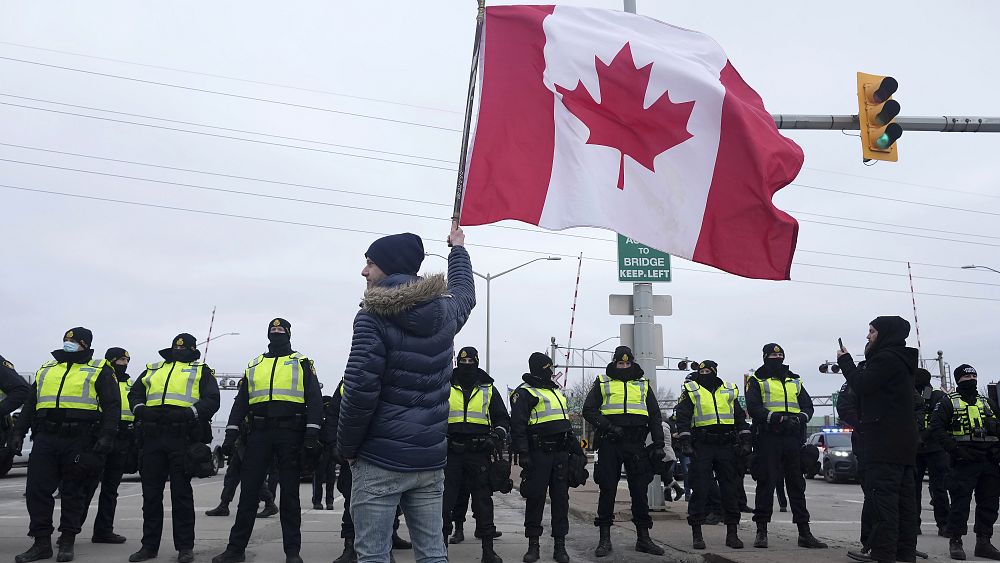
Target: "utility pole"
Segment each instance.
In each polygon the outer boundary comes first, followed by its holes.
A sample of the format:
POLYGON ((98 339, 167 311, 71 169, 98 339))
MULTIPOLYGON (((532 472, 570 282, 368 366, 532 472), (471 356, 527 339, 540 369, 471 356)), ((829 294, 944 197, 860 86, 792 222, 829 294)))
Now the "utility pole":
MULTIPOLYGON (((928 117, 896 117, 895 121, 906 131, 943 132, 1000 133, 1000 117, 970 116, 930 116, 928 117)), ((823 130, 860 130, 859 115, 792 114, 772 114, 778 129, 823 130)))

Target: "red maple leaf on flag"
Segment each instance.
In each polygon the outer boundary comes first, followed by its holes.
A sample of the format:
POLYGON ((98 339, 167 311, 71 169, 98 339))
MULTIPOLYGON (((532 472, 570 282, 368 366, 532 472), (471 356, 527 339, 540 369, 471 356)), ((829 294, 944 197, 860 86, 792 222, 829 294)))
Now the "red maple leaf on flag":
POLYGON ((565 106, 589 128, 590 135, 586 143, 618 149, 621 153, 618 181, 618 189, 624 189, 624 159, 626 154, 653 173, 655 156, 693 137, 687 130, 687 124, 693 110, 694 101, 672 103, 666 91, 646 109, 644 103, 653 62, 637 69, 627 41, 609 65, 594 56, 599 81, 601 102, 596 102, 580 80, 573 91, 556 85, 565 106))

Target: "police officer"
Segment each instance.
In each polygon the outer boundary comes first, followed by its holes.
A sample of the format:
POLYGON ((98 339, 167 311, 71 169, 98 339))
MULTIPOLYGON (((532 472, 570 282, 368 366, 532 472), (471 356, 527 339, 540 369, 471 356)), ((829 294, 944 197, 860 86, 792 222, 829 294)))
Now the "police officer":
POLYGON ((724 382, 718 375, 717 362, 707 360, 700 363, 698 374, 693 381, 686 382, 676 410, 679 435, 683 451, 692 457, 689 473, 694 480, 693 495, 688 507, 688 521, 692 528, 693 545, 694 549, 706 549, 702 532, 706 511, 705 506, 713 472, 718 478, 724 521, 727 527, 726 546, 740 550, 744 544, 737 535, 740 517, 739 492, 743 478, 742 472, 737 473, 737 468, 742 469, 742 464, 737 462, 737 451, 743 456, 749 455, 752 447, 750 432, 743 409, 737 401, 739 394, 738 385, 724 382))
POLYGON ((31 389, 21 376, 17 373, 12 363, 0 355, 0 443, 2 455, 8 459, 4 461, 6 468, 12 462, 15 455, 12 447, 15 443, 11 413, 22 405, 31 395, 31 389))
POLYGON ((140 468, 143 497, 143 532, 140 549, 129 557, 130 562, 145 561, 157 557, 163 529, 163 493, 166 482, 170 480, 173 540, 178 563, 190 563, 193 559, 195 514, 190 475, 186 472, 184 460, 191 445, 203 439, 202 428, 220 408, 220 395, 218 385, 211 368, 198 360, 201 356, 194 337, 187 332, 174 337, 171 347, 158 351, 164 362, 149 363, 129 392, 128 397, 131 409, 140 425, 142 445, 140 468))
MULTIPOLYGON (((312 485, 313 487, 312 497, 313 509, 318 510, 322 510, 323 506, 322 502, 324 497, 323 493, 325 484, 325 497, 327 510, 333 510, 334 489, 336 485, 336 473, 337 465, 330 455, 331 451, 331 446, 324 446, 319 462, 314 472, 312 485)), ((328 409, 331 398, 328 396, 323 396, 323 407, 324 413, 328 409)))
MULTIPOLYGON (((939 535, 947 536, 946 526, 950 503, 946 483, 949 466, 949 459, 941 444, 930 436, 930 419, 937 403, 947 394, 931 385, 931 375, 926 369, 917 368, 914 373, 914 379, 916 398, 916 416, 921 439, 917 452, 915 474, 917 507, 921 506, 924 474, 928 475, 929 484, 928 486, 935 520, 939 535)), ((920 517, 918 511, 918 527, 920 517)))
POLYGON ((265 479, 271 459, 276 459, 281 489, 280 518, 286 563, 301 563, 301 516, 299 492, 300 457, 304 455, 315 459, 319 454, 318 434, 322 423, 322 395, 312 360, 291 348, 291 324, 283 318, 275 318, 268 324, 268 352, 250 361, 230 413, 223 450, 231 454, 237 440, 244 419, 248 419, 249 434, 246 440, 246 450, 240 475, 242 485, 237 513, 226 550, 212 559, 213 563, 237 563, 245 560, 245 551, 253 529, 258 502, 258 489, 265 479))
MULTIPOLYGON (((326 409, 321 432, 322 440, 325 445, 331 448, 331 457, 335 463, 339 465, 339 477, 336 485, 337 489, 344 497, 344 507, 341 525, 341 536, 344 540, 344 549, 341 555, 336 558, 332 563, 357 563, 357 554, 354 548, 355 531, 353 519, 350 513, 351 497, 351 492, 353 481, 349 464, 339 452, 337 445, 337 429, 343 396, 343 380, 338 385, 326 409)), ((392 543, 392 550, 401 550, 412 549, 412 544, 398 535, 397 531, 400 523, 399 518, 403 512, 397 507, 393 528, 392 543)), ((395 562, 393 552, 390 551, 390 563, 395 562)))
POLYGON ((493 548, 495 526, 489 472, 491 454, 506 443, 510 422, 510 418, 501 396, 493 386, 493 379, 479 367, 478 351, 473 347, 465 347, 460 350, 452 377, 449 404, 448 435, 448 454, 445 476, 443 503, 444 540, 450 535, 452 530, 452 510, 464 486, 470 493, 476 525, 475 536, 482 541, 482 563, 503 563, 493 548))
POLYGON ((977 388, 978 376, 974 367, 963 363, 954 370, 957 390, 938 402, 931 418, 930 427, 932 435, 951 456, 952 464, 948 479, 951 504, 947 519, 947 531, 950 537, 950 555, 952 559, 966 560, 962 539, 967 532, 971 498, 975 492, 976 504, 974 531, 976 535, 975 556, 1000 561, 1000 552, 991 543, 993 528, 997 520, 1000 501, 1000 470, 998 466, 998 420, 984 396, 980 395, 977 388))
POLYGON ((804 427, 814 412, 813 404, 799 377, 784 364, 784 350, 777 344, 771 343, 763 346, 763 364, 748 381, 745 395, 747 408, 753 420, 754 443, 757 485, 753 521, 757 522, 757 533, 753 546, 760 548, 768 548, 767 525, 772 518, 775 489, 779 475, 783 474, 793 517, 798 529, 798 546, 808 548, 827 548, 826 544, 811 535, 805 497, 805 482, 801 468, 800 451, 804 443, 804 427))
POLYGON ((51 540, 55 490, 61 490, 60 504, 61 508, 57 561, 72 561, 74 557, 74 541, 83 524, 91 481, 97 477, 105 455, 113 450, 121 409, 120 396, 113 370, 105 359, 93 360, 92 331, 82 327, 75 327, 65 333, 62 348, 52 352, 54 360, 44 363, 35 375, 34 391, 25 403, 17 422, 14 451, 20 451, 26 432, 31 428, 33 442, 28 467, 26 489, 26 502, 30 520, 28 535, 34 538, 34 546, 14 559, 18 563, 52 558, 51 540))
MULTIPOLYGON (((220 497, 220 502, 218 506, 205 512, 207 516, 213 517, 230 515, 229 505, 235 497, 235 492, 240 483, 240 474, 246 450, 244 438, 241 434, 235 445, 231 454, 227 456, 228 466, 223 482, 223 487, 220 497)), ((266 483, 261 483, 258 494, 259 501, 265 504, 264 511, 271 512, 273 506, 273 513, 278 513, 279 511, 274 503, 274 497, 266 483)), ((243 385, 245 380, 241 379, 238 385, 243 385)))
POLYGON ((113 369, 118 383, 121 401, 120 419, 114 449, 107 454, 102 474, 99 482, 94 482, 88 496, 88 505, 96 492, 97 486, 100 485, 98 509, 94 522, 92 542, 118 544, 126 542, 126 538, 114 532, 114 519, 117 505, 118 491, 129 457, 134 455, 133 449, 135 445, 134 416, 129 408, 127 398, 131 385, 127 369, 130 358, 126 350, 119 347, 113 347, 106 350, 105 358, 113 369))
POLYGON ((511 447, 518 457, 518 464, 522 467, 520 493, 526 499, 525 516, 525 536, 529 539, 528 549, 523 558, 524 563, 532 563, 539 560, 539 538, 543 531, 542 519, 547 491, 551 504, 551 521, 554 544, 553 558, 558 563, 565 563, 570 560, 565 547, 565 538, 569 529, 567 464, 570 450, 583 455, 582 449, 572 430, 567 411, 566 400, 557 383, 553 381, 553 362, 547 355, 535 352, 529 358, 529 373, 522 375, 523 382, 511 393, 511 447))
POLYGON ((652 465, 645 448, 646 436, 651 436, 656 462, 665 458, 662 418, 654 391, 640 366, 634 362, 632 350, 626 346, 619 346, 606 369, 606 373, 598 376, 583 405, 583 416, 596 430, 598 438, 598 460, 594 472, 594 479, 600 489, 597 514, 594 522, 600 531, 599 543, 595 551, 595 557, 606 557, 612 550, 610 528, 614 520, 614 504, 623 465, 625 469, 631 500, 632 521, 637 531, 636 551, 663 556, 664 550, 652 542, 649 533, 652 524, 647 499, 647 488, 653 477, 652 465))

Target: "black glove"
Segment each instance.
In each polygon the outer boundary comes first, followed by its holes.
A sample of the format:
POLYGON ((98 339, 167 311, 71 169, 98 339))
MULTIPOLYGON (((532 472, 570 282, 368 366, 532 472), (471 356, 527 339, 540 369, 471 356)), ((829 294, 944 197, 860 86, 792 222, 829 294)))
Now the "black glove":
POLYGON ((739 435, 739 453, 742 457, 746 457, 750 456, 753 452, 752 442, 752 438, 749 433, 745 433, 739 435))
POLYGON ((100 455, 105 455, 113 451, 114 447, 114 437, 106 433, 102 433, 92 448, 94 452, 100 455))
POLYGON ((624 437, 624 433, 623 428, 617 425, 611 424, 604 430, 603 435, 604 439, 611 443, 618 443, 622 441, 624 437))
POLYGON ((649 456, 652 461, 657 462, 666 459, 666 454, 662 446, 657 446, 651 450, 649 456))
POLYGON ((524 470, 529 472, 533 465, 533 463, 529 452, 518 452, 518 465, 524 470))
POLYGON ((496 427, 491 431, 490 436, 491 439, 494 443, 494 448, 498 448, 505 444, 508 435, 506 430, 502 427, 496 427))
POLYGON ((144 405, 137 405, 135 409, 131 410, 136 421, 143 421, 147 420, 146 415, 147 417, 147 407, 144 405))
POLYGON ((317 457, 320 450, 320 446, 316 429, 307 429, 303 443, 303 447, 306 452, 317 457))
POLYGON ((679 439, 682 454, 689 457, 693 457, 694 453, 691 437, 689 434, 684 436, 680 436, 679 439))
POLYGON ((17 432, 15 432, 11 437, 8 447, 14 452, 18 455, 22 455, 23 444, 25 436, 17 432))
POLYGON ((331 447, 330 454, 330 459, 334 461, 337 465, 347 465, 347 461, 340 452, 339 448, 335 445, 331 447))
POLYGON ((234 429, 227 429, 225 433, 225 438, 221 448, 222 452, 227 458, 231 458, 234 453, 237 440, 239 436, 239 431, 234 429))

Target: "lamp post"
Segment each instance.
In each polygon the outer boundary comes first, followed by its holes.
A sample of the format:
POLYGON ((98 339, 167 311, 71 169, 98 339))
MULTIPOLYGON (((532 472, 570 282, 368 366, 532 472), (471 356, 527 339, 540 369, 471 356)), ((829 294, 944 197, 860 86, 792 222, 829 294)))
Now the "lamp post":
POLYGON ((988 266, 976 265, 965 265, 960 267, 963 269, 985 269, 1000 274, 1000 270, 998 270, 988 266))
MULTIPOLYGON (((225 336, 234 335, 238 335, 241 333, 235 332, 226 333, 211 337, 202 342, 197 344, 196 347, 199 347, 203 345, 207 344, 212 341, 216 340, 225 336)), ((208 348, 206 347, 204 356, 202 359, 203 362, 207 361, 208 348)))
MULTIPOLYGON (((473 270, 473 274, 485 280, 487 287, 487 301, 486 340, 485 361, 486 365, 485 370, 488 374, 490 370, 490 331, 491 309, 490 303, 491 287, 491 281, 516 270, 539 261, 557 261, 562 259, 559 257, 549 256, 534 259, 499 273, 495 275, 488 273, 484 275, 473 270)), ((435 256, 447 260, 447 257, 439 254, 431 253, 425 253, 426 256, 435 256)))

